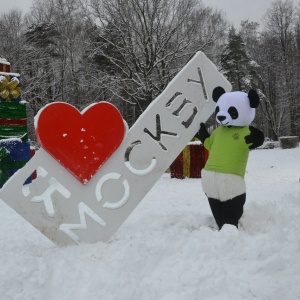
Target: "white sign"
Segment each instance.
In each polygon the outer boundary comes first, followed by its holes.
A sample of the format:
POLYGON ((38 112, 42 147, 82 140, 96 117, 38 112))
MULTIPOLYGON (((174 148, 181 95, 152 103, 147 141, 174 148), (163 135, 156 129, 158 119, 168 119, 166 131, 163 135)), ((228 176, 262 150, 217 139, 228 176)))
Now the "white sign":
POLYGON ((217 86, 221 86, 227 91, 231 91, 231 85, 218 71, 212 63, 202 52, 198 52, 170 83, 161 95, 154 100, 136 122, 128 131, 119 147, 97 172, 87 184, 83 185, 57 161, 43 149, 38 150, 34 157, 6 183, 0 193, 0 198, 57 245, 68 245, 82 242, 89 243, 108 240, 117 230, 174 160, 193 137, 198 130, 201 122, 205 122, 215 110, 215 104, 212 99, 212 91, 217 86), (30 184, 23 186, 24 181, 37 169, 38 177, 30 184))

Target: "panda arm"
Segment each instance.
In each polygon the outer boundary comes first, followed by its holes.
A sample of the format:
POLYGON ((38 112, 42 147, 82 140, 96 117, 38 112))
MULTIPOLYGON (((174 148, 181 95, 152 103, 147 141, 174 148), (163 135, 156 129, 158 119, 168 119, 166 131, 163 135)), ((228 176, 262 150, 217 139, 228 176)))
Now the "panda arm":
POLYGON ((245 140, 246 144, 250 144, 252 145, 249 145, 249 149, 254 149, 262 145, 264 141, 264 136, 263 132, 256 128, 252 126, 249 126, 250 134, 251 135, 245 136, 245 140))
POLYGON ((210 137, 210 134, 208 132, 204 123, 201 123, 200 126, 200 128, 198 132, 196 133, 195 137, 199 139, 200 140, 203 145, 205 143, 203 142, 207 139, 206 138, 210 137))

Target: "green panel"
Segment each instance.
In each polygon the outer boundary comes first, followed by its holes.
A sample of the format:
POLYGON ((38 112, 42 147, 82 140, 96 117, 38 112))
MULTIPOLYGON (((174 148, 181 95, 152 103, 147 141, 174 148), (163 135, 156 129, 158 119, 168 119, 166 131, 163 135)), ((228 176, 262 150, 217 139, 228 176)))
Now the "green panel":
POLYGON ((26 161, 10 161, 8 162, 1 162, 1 167, 3 170, 10 169, 19 169, 23 167, 28 162, 26 161))
POLYGON ((22 141, 27 141, 28 139, 27 130, 27 126, 0 126, 0 139, 12 138, 13 137, 22 139, 22 141))
POLYGON ((9 175, 5 172, 1 170, 0 171, 0 184, 1 186, 4 185, 5 182, 9 179, 9 175))
POLYGON ((5 168, 4 165, 5 161, 7 157, 9 157, 10 154, 9 151, 2 147, 0 147, 0 185, 3 185, 9 178, 9 176, 7 172, 6 173, 7 165, 5 168))
POLYGON ((10 102, 1 102, 0 105, 0 118, 27 118, 27 115, 26 106, 27 105, 18 103, 10 102))

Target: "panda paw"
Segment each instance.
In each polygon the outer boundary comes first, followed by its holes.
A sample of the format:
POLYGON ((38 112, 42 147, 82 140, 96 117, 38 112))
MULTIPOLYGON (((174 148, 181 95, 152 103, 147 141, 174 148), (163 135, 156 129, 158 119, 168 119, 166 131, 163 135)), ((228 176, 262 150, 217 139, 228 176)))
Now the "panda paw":
POLYGON ((200 124, 200 128, 199 130, 195 136, 197 138, 201 141, 202 144, 204 144, 205 139, 211 136, 209 134, 204 123, 202 123, 200 124))
POLYGON ((245 136, 245 140, 246 144, 250 144, 252 145, 249 145, 249 149, 254 149, 262 145, 264 141, 264 136, 263 132, 256 128, 252 126, 249 126, 250 134, 251 135, 245 136))

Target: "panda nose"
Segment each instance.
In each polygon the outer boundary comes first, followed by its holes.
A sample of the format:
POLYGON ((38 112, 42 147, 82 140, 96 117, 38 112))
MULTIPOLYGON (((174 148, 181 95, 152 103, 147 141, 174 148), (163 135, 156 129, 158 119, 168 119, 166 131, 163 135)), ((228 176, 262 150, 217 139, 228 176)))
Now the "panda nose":
POLYGON ((227 118, 224 116, 217 116, 217 119, 221 122, 225 120, 227 118))

